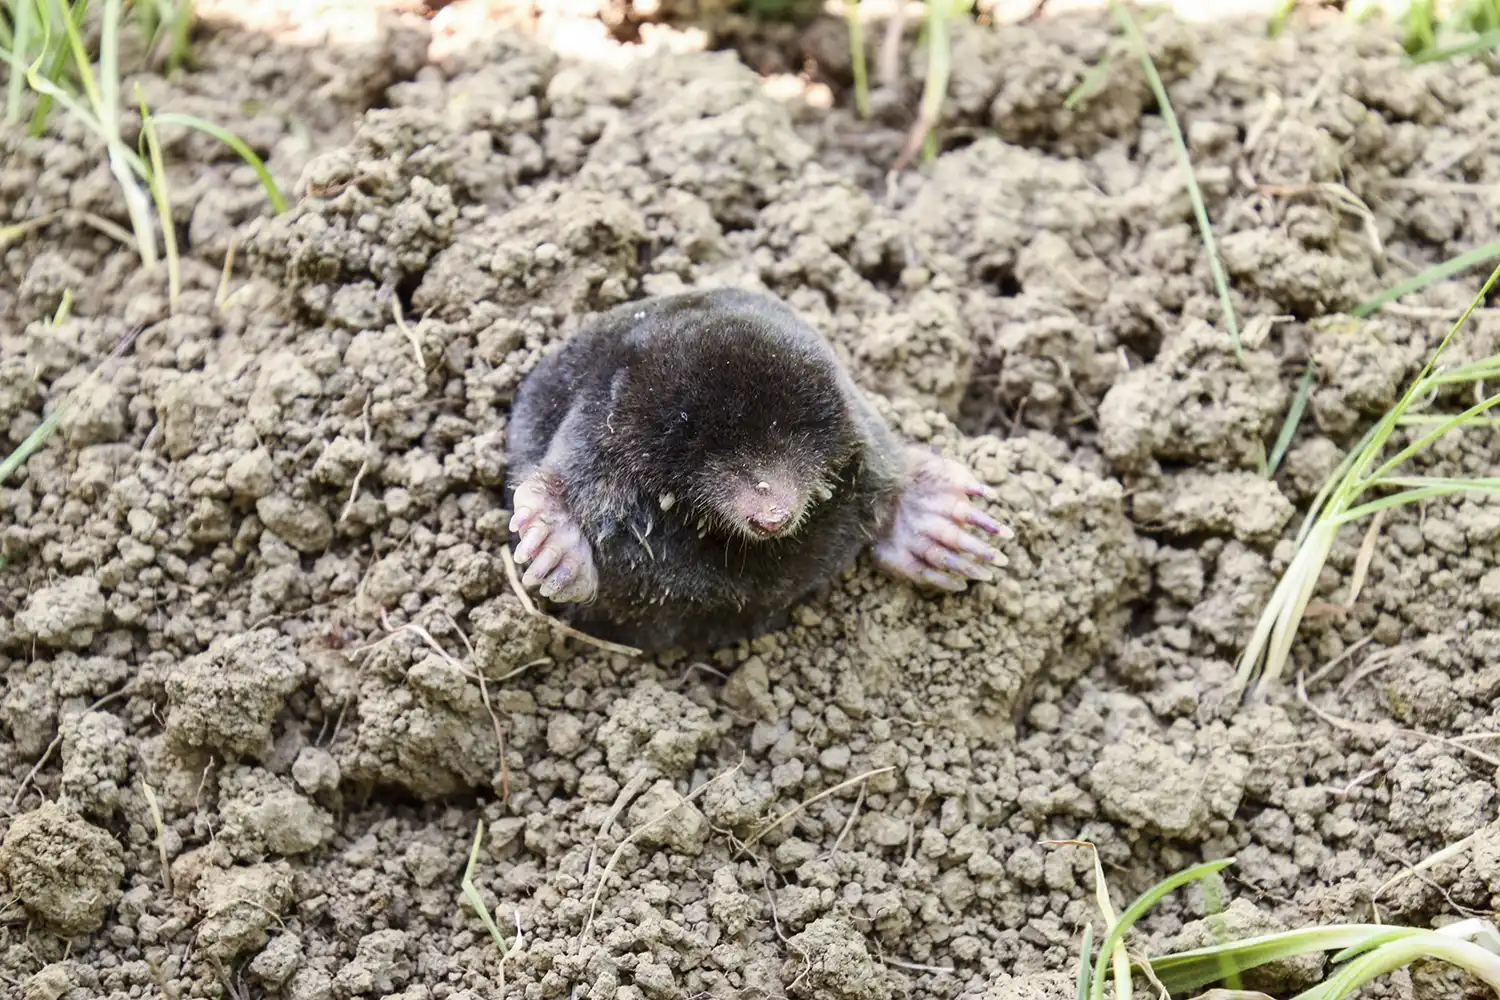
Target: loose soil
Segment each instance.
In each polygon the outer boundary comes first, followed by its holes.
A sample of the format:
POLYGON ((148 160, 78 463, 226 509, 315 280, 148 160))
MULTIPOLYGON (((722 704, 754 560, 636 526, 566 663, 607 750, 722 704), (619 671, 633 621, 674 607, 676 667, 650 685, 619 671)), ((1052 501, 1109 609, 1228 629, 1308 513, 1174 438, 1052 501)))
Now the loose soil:
MULTIPOLYGON (((925 58, 908 28, 893 74, 880 71, 881 27, 868 31, 878 84, 872 123, 851 114, 841 25, 665 24, 630 12, 524 22, 456 3, 440 19, 326 3, 342 20, 291 34, 271 7, 244 24, 204 15, 191 73, 135 75, 152 105, 226 123, 262 152, 298 203, 273 220, 253 174, 208 137, 174 131, 166 142, 185 288, 173 315, 162 278, 78 214, 126 220, 102 152, 64 116, 44 139, 3 131, 2 224, 62 214, 3 247, 0 308, 0 455, 16 447, 132 328, 142 334, 0 494, 0 993, 40 1000, 143 997, 440 998, 1068 997, 1081 926, 1095 916, 1090 854, 1046 840, 1093 840, 1119 902, 1186 864, 1228 855, 1231 933, 1348 919, 1437 924, 1500 902, 1496 695, 1500 692, 1500 506, 1475 498, 1431 503, 1384 519, 1363 589, 1348 603, 1361 530, 1341 534, 1293 656, 1309 684, 1239 707, 1229 692, 1234 660, 1290 551, 1300 512, 1339 457, 1392 401, 1478 285, 1470 273, 1359 322, 1339 314, 1418 269, 1490 240, 1500 225, 1500 80, 1480 61, 1408 67, 1389 35, 1328 18, 1267 41, 1262 24, 1150 20, 1146 33, 1189 141, 1246 333, 1243 364, 1234 358, 1166 127, 1107 16, 1079 14, 958 30, 943 155, 886 184, 919 93, 925 58), (704 658, 640 659, 587 647, 527 613, 506 582, 502 485, 507 406, 521 377, 587 314, 635 297, 727 283, 780 293, 834 341, 904 435, 964 457, 1000 494, 994 510, 1016 529, 1004 580, 932 599, 860 568, 803 608, 787 631, 704 658), (1308 415, 1274 480, 1257 473, 1309 357, 1319 365, 1308 415), (481 820, 474 884, 514 951, 506 960, 458 888, 481 820), (1063 99, 1108 54, 1102 85, 1071 111, 1063 99), (1408 866, 1466 837, 1465 852, 1414 875, 1408 866)), ((1202 891, 1171 896, 1140 929, 1143 951, 1212 941, 1202 891)), ((1442 443, 1422 463, 1430 472, 1493 474, 1498 442, 1478 431, 1442 443)), ((1464 984, 1419 967, 1367 995, 1463 996, 1464 984)), ((1467 356, 1500 352, 1500 320, 1481 311, 1457 349, 1467 356)), ((1248 985, 1295 991, 1322 970, 1318 960, 1275 967, 1248 985)))

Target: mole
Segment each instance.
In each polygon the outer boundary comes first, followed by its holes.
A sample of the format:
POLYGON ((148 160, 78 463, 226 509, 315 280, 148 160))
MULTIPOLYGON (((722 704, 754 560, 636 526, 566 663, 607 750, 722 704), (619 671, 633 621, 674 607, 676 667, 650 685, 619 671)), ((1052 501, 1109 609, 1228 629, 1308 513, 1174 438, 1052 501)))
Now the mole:
POLYGON ((619 306, 590 318, 522 381, 513 400, 507 436, 507 481, 515 562, 525 567, 522 585, 541 594, 565 620, 599 637, 649 650, 705 651, 785 627, 792 608, 855 563, 867 547, 879 569, 926 590, 958 592, 972 581, 989 581, 1006 560, 984 537, 1006 540, 1013 534, 973 501, 994 495, 963 465, 898 439, 862 394, 824 337, 780 299, 764 293, 725 288, 662 296, 619 306))

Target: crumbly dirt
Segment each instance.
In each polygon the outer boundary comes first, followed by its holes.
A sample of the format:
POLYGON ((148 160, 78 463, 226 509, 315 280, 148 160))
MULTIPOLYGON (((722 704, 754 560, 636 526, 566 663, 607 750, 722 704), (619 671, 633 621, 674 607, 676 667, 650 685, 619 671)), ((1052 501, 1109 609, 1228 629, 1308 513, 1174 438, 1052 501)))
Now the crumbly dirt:
MULTIPOLYGON (((1090 854, 1049 840, 1095 842, 1119 903, 1188 863, 1233 855, 1222 926, 1197 888, 1168 898, 1141 926, 1141 949, 1181 948, 1313 922, 1380 919, 1427 925, 1499 907, 1500 506, 1472 497, 1389 513, 1351 604, 1362 530, 1340 534, 1292 657, 1309 684, 1239 707, 1230 693, 1235 659, 1289 556, 1302 512, 1338 459, 1394 400, 1478 283, 1466 274, 1362 321, 1340 313, 1413 271, 1493 238, 1500 80, 1478 61, 1409 67, 1378 28, 1319 19, 1268 41, 1260 24, 1150 20, 1146 33, 1186 133, 1244 326, 1244 360, 1231 347, 1167 129, 1107 16, 1070 14, 1018 25, 959 25, 942 155, 886 184, 918 98, 924 63, 910 26, 892 77, 878 74, 872 122, 854 116, 838 21, 712 29, 717 51, 694 51, 687 8, 558 10, 535 22, 468 2, 434 19, 331 2, 336 28, 288 30, 280 12, 241 24, 207 14, 194 34, 195 69, 171 79, 144 69, 121 90, 231 126, 263 155, 296 204, 273 220, 252 172, 203 135, 173 132, 167 143, 184 290, 173 314, 163 279, 83 216, 127 222, 102 153, 65 117, 43 138, 0 128, 2 225, 58 215, 0 247, 0 455, 20 444, 133 328, 141 335, 0 494, 0 992, 32 998, 273 997, 290 1000, 548 998, 1048 998, 1069 996, 1082 924, 1096 916, 1090 854), (702 658, 639 659, 579 644, 528 613, 507 584, 504 444, 509 400, 535 361, 591 312, 642 296, 721 284, 779 293, 826 333, 902 434, 968 460, 1015 531, 1003 577, 958 597, 926 598, 861 566, 801 608, 785 631, 702 658), (1274 479, 1260 473, 1307 360, 1319 370, 1307 415, 1274 479), (513 951, 506 959, 459 888, 481 822, 473 884, 513 951), (1063 100, 1112 51, 1104 83, 1072 109, 1063 100), (1413 875, 1408 866, 1467 837, 1462 854, 1413 875)), ((1493 474, 1497 444, 1476 430, 1422 459, 1435 474, 1493 474)), ((1454 997, 1464 988, 1433 969, 1393 977, 1390 996, 1454 997)), ((1273 965, 1247 985, 1289 993, 1315 980, 1320 962, 1273 965)), ((1457 347, 1463 357, 1497 354, 1500 320, 1481 311, 1457 347)))

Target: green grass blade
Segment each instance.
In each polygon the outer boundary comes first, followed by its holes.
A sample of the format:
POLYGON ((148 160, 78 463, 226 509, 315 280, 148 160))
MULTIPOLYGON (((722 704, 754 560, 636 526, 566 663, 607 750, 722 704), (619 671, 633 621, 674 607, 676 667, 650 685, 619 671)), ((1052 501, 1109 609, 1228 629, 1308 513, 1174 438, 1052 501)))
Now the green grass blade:
POLYGON ((1075 1000, 1088 1000, 1090 989, 1090 973, 1092 958, 1092 940, 1093 930, 1092 923, 1086 923, 1083 930, 1080 952, 1080 958, 1076 982, 1075 1000))
MULTIPOLYGON (((26 58, 31 42, 36 19, 36 8, 33 0, 19 0, 11 7, 15 21, 13 34, 5 46, 21 60, 26 58)), ((8 124, 13 124, 20 119, 20 106, 23 94, 24 74, 16 71, 13 64, 7 83, 6 113, 5 119, 8 124)))
POLYGON ((1481 381, 1500 377, 1500 356, 1490 356, 1435 373, 1426 377, 1430 385, 1440 385, 1461 384, 1466 382, 1481 381))
POLYGON ((1164 85, 1151 57, 1146 41, 1133 17, 1119 0, 1110 0, 1110 8, 1139 57, 1163 119, 1170 132, 1207 256, 1215 288, 1219 297, 1236 358, 1243 361, 1243 353, 1238 324, 1229 290, 1227 278, 1219 253, 1201 190, 1198 184, 1187 145, 1164 85))
POLYGON ((1403 43, 1408 53, 1415 53, 1433 48, 1436 40, 1436 17, 1432 0, 1412 0, 1401 21, 1406 33, 1403 43))
POLYGON ((256 173, 276 214, 287 212, 288 205, 278 186, 261 159, 248 144, 230 130, 201 118, 187 114, 168 112, 154 116, 158 125, 173 124, 194 128, 226 144, 238 154, 256 173))
POLYGON ((171 38, 167 61, 168 74, 174 74, 187 64, 190 54, 190 39, 194 16, 192 0, 174 0, 171 24, 171 38))
POLYGON ((1302 929, 1256 937, 1220 945, 1214 945, 1153 959, 1150 963, 1153 973, 1172 994, 1184 993, 1223 979, 1225 966, 1229 965, 1239 972, 1247 971, 1271 962, 1311 953, 1323 952, 1356 946, 1374 936, 1388 932, 1391 928, 1376 924, 1349 924, 1302 929))
MULTIPOLYGON (((1347 502, 1359 493, 1358 483, 1369 478, 1367 472, 1393 431, 1397 421, 1411 406, 1415 400, 1427 392, 1429 378, 1444 352, 1473 313, 1486 298, 1500 277, 1500 266, 1497 266, 1461 316, 1453 323, 1438 346, 1428 358, 1418 375, 1411 383, 1396 405, 1386 413, 1367 437, 1369 441, 1352 467, 1345 475, 1339 491, 1347 502)), ((1388 462, 1382 469, 1387 471, 1394 466, 1388 462)))
POLYGON ((1382 510, 1423 500, 1469 492, 1500 493, 1500 486, 1491 486, 1491 480, 1458 480, 1453 485, 1432 485, 1405 491, 1355 506, 1331 519, 1332 523, 1340 525, 1354 521, 1382 510))
POLYGON ((62 417, 70 407, 65 403, 56 408, 0 465, 0 486, 4 483, 15 470, 46 443, 55 432, 62 417))
POLYGON ((1410 476, 1408 477, 1392 477, 1379 480, 1372 485, 1407 488, 1446 487, 1457 490, 1476 489, 1487 491, 1500 490, 1500 477, 1451 477, 1429 476, 1410 476))
POLYGON ((141 141, 147 148, 151 172, 147 180, 161 225, 169 284, 169 312, 175 316, 179 304, 181 289, 180 265, 176 235, 165 168, 155 124, 138 83, 135 89, 142 120, 141 141))
POLYGON ((136 327, 122 338, 107 357, 101 361, 85 379, 66 396, 63 400, 21 444, 0 463, 0 485, 4 484, 16 469, 44 445, 56 431, 61 420, 84 396, 100 378, 106 363, 121 356, 141 333, 144 327, 136 327))
POLYGON ((1357 957, 1392 941, 1411 936, 1430 932, 1419 928, 1403 927, 1382 927, 1373 930, 1364 940, 1352 943, 1331 957, 1330 962, 1335 965, 1341 965, 1357 957))
POLYGON ((1408 294, 1450 277, 1478 264, 1500 257, 1500 239, 1483 245, 1425 270, 1360 304, 1353 309, 1351 314, 1356 317, 1368 316, 1388 304, 1408 294))
POLYGON ((1431 48, 1418 52, 1408 57, 1411 64, 1422 64, 1450 60, 1454 58, 1488 52, 1500 46, 1500 31, 1493 30, 1482 33, 1463 43, 1446 48, 1431 48))
POLYGON ((1113 53, 1107 51, 1100 60, 1067 95, 1064 101, 1064 109, 1073 110, 1099 92, 1107 79, 1113 60, 1113 53))
POLYGON ((859 0, 844 0, 844 7, 847 25, 856 111, 861 119, 869 119, 871 113, 867 72, 866 54, 859 14, 859 0))
POLYGON ((1368 429, 1357 444, 1344 457, 1326 480, 1310 506, 1295 538, 1296 544, 1300 546, 1309 534, 1317 519, 1325 510, 1331 496, 1347 476, 1349 472, 1372 445, 1380 428, 1379 423, 1368 429))
POLYGON ((1316 587, 1321 569, 1325 565, 1338 531, 1338 525, 1324 521, 1315 526, 1303 548, 1299 550, 1287 575, 1294 583, 1288 602, 1278 611, 1278 619, 1267 648, 1265 663, 1255 689, 1256 696, 1263 694, 1267 686, 1277 682, 1289 658, 1291 648, 1311 597, 1316 587))
MULTIPOLYGON (((55 84, 37 73, 35 64, 25 70, 28 83, 37 92, 54 100, 97 136, 105 144, 111 171, 121 188, 135 235, 138 251, 147 270, 153 270, 157 263, 155 236, 149 214, 149 201, 132 174, 144 178, 150 173, 141 158, 120 140, 117 131, 112 134, 109 122, 102 120, 55 84)), ((6 54, 12 66, 16 65, 13 54, 6 54)))
POLYGON ((1500 393, 1496 393, 1464 411, 1445 420, 1397 453, 1373 472, 1357 481, 1354 492, 1357 496, 1375 482, 1387 478, 1388 474, 1425 449, 1439 438, 1444 436, 1450 431, 1463 426, 1477 417, 1500 404, 1500 393))
POLYGON ((1289 448, 1304 414, 1316 376, 1316 361, 1309 358, 1283 425, 1271 453, 1267 467, 1267 477, 1273 476, 1289 448))
POLYGON ((942 105, 946 97, 951 71, 950 21, 956 12, 956 0, 928 0, 927 47, 928 70, 921 102, 923 119, 929 127, 924 137, 923 158, 929 160, 936 157, 937 150, 935 131, 941 115, 942 105))
POLYGON ((1374 979, 1419 960, 1437 958, 1462 968, 1483 981, 1496 991, 1500 991, 1500 957, 1476 944, 1428 931, 1424 931, 1389 942, 1349 963, 1323 983, 1297 996, 1299 1000, 1340 1000, 1374 979))
POLYGON ((508 953, 509 947, 478 891, 472 878, 477 862, 482 841, 484 826, 482 819, 477 826, 475 838, 461 884, 462 892, 476 912, 497 946, 503 958, 508 953))
MULTIPOLYGON (((82 39, 80 28, 83 19, 80 15, 77 21, 70 17, 63 17, 63 26, 67 43, 71 50, 75 65, 89 103, 102 121, 104 117, 103 109, 104 98, 82 39)), ((119 0, 107 0, 101 24, 101 71, 104 67, 104 49, 107 43, 117 37, 117 29, 119 17, 119 0)))
MULTIPOLYGON (((61 0, 36 0, 45 4, 46 13, 42 18, 44 30, 42 53, 30 69, 34 71, 46 64, 43 74, 47 80, 57 84, 63 76, 69 53, 65 30, 56 27, 68 23, 77 26, 81 25, 87 10, 88 0, 79 0, 72 6, 61 0)), ((30 130, 33 137, 41 135, 53 104, 53 95, 41 92, 32 114, 30 130)))
MULTIPOLYGON (((135 179, 150 176, 142 160, 122 143, 119 126, 119 101, 118 34, 123 5, 121 0, 106 0, 102 13, 99 52, 100 75, 95 76, 78 27, 69 17, 63 20, 75 64, 107 149, 109 166, 121 190, 137 241, 139 254, 147 271, 153 271, 158 263, 149 199, 135 179)), ((31 82, 35 88, 38 83, 33 75, 31 82)))
POLYGON ((1270 18, 1267 28, 1267 37, 1274 39, 1279 37, 1284 28, 1287 21, 1297 5, 1299 0, 1282 0, 1270 18))
POLYGON ((1171 892, 1193 881, 1215 874, 1233 864, 1235 859, 1229 858, 1202 863, 1183 870, 1161 881, 1138 897, 1120 916, 1109 929, 1101 944, 1092 974, 1092 1000, 1102 1000, 1109 959, 1115 947, 1134 924, 1153 906, 1171 892))

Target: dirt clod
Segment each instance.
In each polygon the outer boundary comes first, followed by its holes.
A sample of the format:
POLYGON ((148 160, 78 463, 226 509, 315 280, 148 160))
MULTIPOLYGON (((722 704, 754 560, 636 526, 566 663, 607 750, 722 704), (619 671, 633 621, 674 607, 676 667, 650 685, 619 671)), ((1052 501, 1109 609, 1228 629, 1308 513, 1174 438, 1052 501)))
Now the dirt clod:
POLYGON ((0 873, 31 916, 66 936, 92 933, 103 925, 107 913, 121 897, 125 868, 124 853, 119 844, 108 834, 62 806, 49 802, 13 821, 0 848, 0 873))

